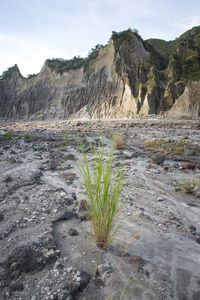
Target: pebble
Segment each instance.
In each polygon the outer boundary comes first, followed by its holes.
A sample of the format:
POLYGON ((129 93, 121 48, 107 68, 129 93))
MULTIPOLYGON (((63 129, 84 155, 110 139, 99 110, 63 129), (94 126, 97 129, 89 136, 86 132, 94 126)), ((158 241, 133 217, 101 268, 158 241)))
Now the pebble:
POLYGON ((158 196, 157 201, 160 202, 164 201, 164 198, 163 197, 159 197, 158 196))
POLYGON ((78 282, 82 281, 81 280, 81 277, 77 277, 76 280, 78 282))
POLYGON ((68 273, 70 273, 75 269, 72 267, 70 267, 66 269, 68 273))

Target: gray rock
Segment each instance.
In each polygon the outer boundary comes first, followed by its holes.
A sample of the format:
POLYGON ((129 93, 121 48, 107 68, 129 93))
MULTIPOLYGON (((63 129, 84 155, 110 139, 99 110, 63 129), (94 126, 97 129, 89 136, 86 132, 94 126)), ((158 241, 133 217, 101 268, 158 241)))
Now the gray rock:
POLYGON ((160 202, 164 201, 164 198, 163 197, 159 197, 158 196, 157 201, 160 202))
POLYGON ((97 267, 97 269, 101 276, 103 273, 112 273, 113 271, 113 270, 110 263, 104 263, 106 264, 102 264, 97 267))
POLYGON ((151 158, 152 163, 157 164, 159 165, 165 161, 165 155, 163 153, 159 152, 154 154, 153 154, 151 158))
POLYGON ((4 220, 4 216, 3 213, 0 212, 0 221, 4 220))
POLYGON ((74 213, 67 210, 66 210, 53 221, 54 223, 57 222, 65 220, 69 220, 77 216, 74 214, 74 213))
POLYGON ((42 175, 42 173, 43 172, 39 171, 34 173, 30 176, 30 180, 35 183, 39 183, 40 182, 40 178, 42 175))
POLYGON ((72 228, 71 227, 68 231, 68 235, 71 236, 78 236, 79 234, 77 230, 72 228))
POLYGON ((14 180, 13 179, 11 176, 7 176, 4 181, 6 183, 8 183, 14 180))
POLYGON ((15 275, 20 274, 27 273, 36 269, 37 267, 37 263, 36 254, 35 250, 28 246, 21 246, 23 247, 16 248, 13 252, 8 258, 5 264, 6 266, 6 268, 11 275, 15 277, 15 275))
POLYGON ((195 156, 196 154, 196 152, 194 150, 190 149, 185 149, 184 151, 184 155, 189 156, 195 156))

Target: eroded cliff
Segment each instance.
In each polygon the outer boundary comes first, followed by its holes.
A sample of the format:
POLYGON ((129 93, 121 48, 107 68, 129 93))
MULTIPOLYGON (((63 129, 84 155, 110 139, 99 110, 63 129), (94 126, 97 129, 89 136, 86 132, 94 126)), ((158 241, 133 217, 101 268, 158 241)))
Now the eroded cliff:
MULTIPOLYGON (((151 40, 144 42, 139 35, 131 30, 118 33, 114 32, 107 46, 97 46, 90 54, 87 59, 75 58, 69 61, 51 60, 46 61, 40 73, 28 79, 23 77, 16 65, 4 73, 0 81, 0 116, 8 118, 34 118, 44 119, 48 118, 87 117, 113 117, 130 116, 134 114, 150 114, 165 113, 165 115, 196 117, 200 115, 199 104, 200 100, 199 95, 200 88, 198 75, 200 71, 198 64, 199 54, 198 42, 190 44, 194 33, 188 34, 183 38, 170 44, 169 54, 166 58, 155 46, 151 40), (191 53, 197 55, 192 58, 196 64, 192 70, 187 60, 191 53), (187 77, 185 75, 187 69, 187 77)), ((199 42, 199 28, 195 32, 196 38, 199 42)))

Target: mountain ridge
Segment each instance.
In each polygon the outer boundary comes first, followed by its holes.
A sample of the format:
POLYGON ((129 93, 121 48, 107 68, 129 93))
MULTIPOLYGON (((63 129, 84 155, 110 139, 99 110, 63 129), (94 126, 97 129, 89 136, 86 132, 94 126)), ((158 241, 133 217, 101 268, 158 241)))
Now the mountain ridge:
POLYGON ((0 81, 0 117, 13 118, 37 118, 41 119, 56 118, 66 118, 75 116, 98 117, 113 117, 130 116, 136 114, 147 114, 176 115, 177 111, 179 117, 200 117, 199 89, 200 71, 200 26, 187 31, 176 40, 167 42, 163 40, 155 39, 143 40, 137 33, 130 29, 118 33, 113 31, 108 44, 104 46, 98 44, 92 49, 87 58, 75 57, 71 60, 55 59, 47 59, 38 74, 31 74, 28 79, 22 76, 17 65, 10 68, 2 74, 0 81), (180 109, 183 102, 184 109, 180 109))

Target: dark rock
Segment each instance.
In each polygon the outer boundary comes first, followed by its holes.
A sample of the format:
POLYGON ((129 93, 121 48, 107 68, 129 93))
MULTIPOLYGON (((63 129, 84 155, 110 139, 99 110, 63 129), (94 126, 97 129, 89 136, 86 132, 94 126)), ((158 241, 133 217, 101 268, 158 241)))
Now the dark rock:
POLYGON ((31 143, 32 139, 28 137, 25 137, 24 140, 25 143, 31 143))
POLYGON ((193 293, 192 300, 200 300, 200 291, 197 291, 193 293))
POLYGON ((75 217, 76 217, 78 216, 73 213, 73 212, 65 210, 62 214, 57 217, 56 220, 52 221, 55 223, 56 222, 69 220, 75 217))
POLYGON ((14 282, 10 284, 9 287, 11 292, 14 291, 22 291, 24 288, 22 284, 23 283, 18 282, 14 282))
POLYGON ((81 275, 80 276, 81 280, 79 281, 80 287, 80 291, 83 291, 86 286, 87 286, 91 279, 92 278, 90 274, 86 273, 85 271, 81 271, 81 275))
POLYGON ((195 228, 197 227, 191 226, 190 225, 190 229, 192 232, 196 232, 197 229, 195 228))
POLYGON ((4 218, 3 212, 2 214, 0 211, 0 220, 1 222, 4 218))
POLYGON ((145 274, 148 279, 150 275, 149 271, 146 270, 145 273, 145 274))
POLYGON ((52 297, 49 299, 55 300, 59 300, 59 298, 58 294, 54 294, 50 296, 52 297))
MULTIPOLYGON (((67 291, 66 295, 69 296, 69 295, 73 296, 79 291, 80 287, 81 286, 77 283, 67 283, 63 288, 64 290, 68 290, 67 291)), ((68 298, 63 298, 66 299, 68 298)))
POLYGON ((60 163, 56 162, 52 162, 48 163, 47 169, 50 170, 54 171, 55 170, 59 169, 60 165, 60 163))
POLYGON ((14 157, 10 157, 9 160, 10 163, 16 163, 17 162, 15 158, 14 157))
POLYGON ((138 157, 138 153, 137 152, 133 152, 131 156, 131 158, 137 158, 138 157))
POLYGON ((77 198, 76 193, 74 192, 72 192, 71 195, 74 200, 78 199, 77 198))
POLYGON ((71 184, 74 180, 76 176, 76 174, 74 173, 63 173, 59 175, 59 178, 66 183, 66 181, 70 181, 71 184))
POLYGON ((153 154, 151 158, 152 163, 157 164, 159 165, 165 161, 165 155, 163 153, 159 152, 154 154, 153 154))
POLYGON ((53 263, 56 259, 56 255, 55 250, 52 255, 46 256, 43 255, 42 251, 34 249, 32 246, 22 246, 17 248, 12 252, 12 253, 2 265, 6 271, 8 278, 17 278, 21 275, 25 273, 28 273, 37 270, 41 270, 47 265, 53 263))
POLYGON ((87 208, 87 201, 85 199, 81 199, 83 200, 78 201, 78 209, 81 210, 86 210, 87 208))
POLYGON ((127 260, 127 262, 137 268, 137 270, 139 270, 144 267, 145 263, 146 263, 143 259, 143 258, 139 256, 133 255, 134 256, 130 256, 127 260))
POLYGON ((196 166, 196 164, 191 162, 185 162, 186 163, 182 163, 180 166, 181 169, 189 169, 194 170, 196 166))
POLYGON ((10 176, 7 176, 4 181, 6 183, 12 182, 13 180, 14 179, 10 176))
POLYGON ((17 153, 13 150, 11 150, 10 154, 15 154, 17 153))
POLYGON ((22 246, 20 247, 15 249, 11 255, 8 258, 5 264, 6 266, 7 271, 13 275, 17 274, 15 273, 21 274, 30 272, 35 270, 36 268, 37 270, 37 263, 36 254, 35 250, 28 246, 22 246))
POLYGON ((81 221, 85 221, 90 219, 90 215, 89 215, 88 211, 79 211, 78 216, 80 220, 81 221))
POLYGON ((73 300, 74 299, 72 295, 71 297, 68 293, 64 293, 61 300, 73 300))
POLYGON ((71 154, 67 154, 65 157, 66 160, 76 160, 76 159, 75 155, 74 155, 70 153, 71 154))
POLYGON ((67 206, 71 206, 69 205, 73 204, 73 199, 72 199, 68 197, 64 199, 65 200, 61 202, 67 206))
POLYGON ((188 206, 192 207, 196 207, 199 206, 195 203, 187 203, 188 206))
POLYGON ((127 251, 127 249, 126 248, 122 246, 118 246, 110 245, 108 249, 115 255, 121 257, 129 257, 130 255, 127 251))
POLYGON ((37 172, 33 174, 30 176, 30 180, 35 183, 39 183, 40 181, 40 177, 42 176, 42 172, 40 171, 38 172, 37 172))
POLYGON ((71 236, 78 236, 79 234, 77 230, 72 228, 71 227, 68 231, 68 235, 71 236))
POLYGON ((93 281, 96 286, 100 286, 104 287, 105 285, 104 281, 100 278, 98 277, 93 280, 93 281))
POLYGON ((98 273, 101 275, 104 273, 112 273, 113 271, 113 270, 110 263, 106 263, 99 265, 97 268, 98 273))

